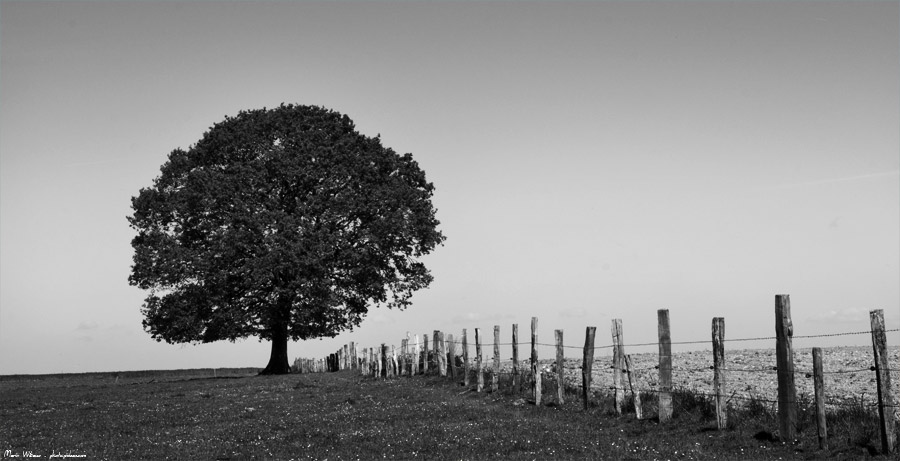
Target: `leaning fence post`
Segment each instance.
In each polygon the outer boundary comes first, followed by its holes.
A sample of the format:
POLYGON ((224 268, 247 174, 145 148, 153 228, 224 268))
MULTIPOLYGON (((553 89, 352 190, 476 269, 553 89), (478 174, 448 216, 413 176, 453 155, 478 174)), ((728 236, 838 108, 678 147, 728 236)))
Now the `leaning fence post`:
POLYGON ((673 408, 671 391, 672 383, 672 363, 670 326, 668 309, 658 309, 658 316, 659 359, 659 377, 658 414, 660 423, 666 422, 672 419, 673 408))
POLYGON ((724 371, 724 317, 717 317, 712 319, 712 345, 714 369, 713 385, 714 391, 714 398, 717 426, 717 430, 724 430, 727 425, 727 406, 725 384, 726 383, 724 371))
POLYGON ((560 405, 564 403, 565 380, 564 371, 564 362, 563 339, 563 330, 555 330, 556 360, 557 388, 557 398, 560 405))
POLYGON ((520 390, 520 383, 521 379, 520 377, 518 347, 518 324, 512 324, 512 331, 512 384, 513 392, 518 393, 520 390))
POLYGON ((896 413, 893 409, 895 406, 892 394, 885 328, 883 309, 870 311, 870 320, 872 335, 878 398, 878 405, 882 446, 882 451, 886 454, 892 453, 894 449, 895 439, 894 419, 896 413))
POLYGON ((636 418, 641 421, 642 417, 642 407, 640 395, 640 391, 635 391, 634 381, 637 378, 633 378, 635 372, 630 354, 625 356, 626 371, 629 388, 632 394, 636 418))
POLYGON ((819 448, 823 450, 827 448, 827 431, 825 407, 824 373, 822 359, 822 349, 818 347, 812 348, 814 386, 816 413, 817 429, 819 448))
POLYGON ((582 375, 583 381, 582 391, 585 411, 589 408, 590 389, 591 385, 594 348, 594 343, 596 327, 587 326, 586 329, 585 343, 583 353, 582 375))
POLYGON ((782 441, 790 443, 796 439, 797 407, 792 344, 793 329, 791 319, 789 295, 776 295, 776 356, 778 391, 778 408, 779 430, 782 441))
POLYGON ((484 387, 484 381, 482 363, 483 358, 482 354, 481 339, 480 328, 475 328, 476 357, 476 378, 477 386, 476 388, 477 392, 482 392, 484 387))
POLYGON ((541 405, 541 385, 542 375, 538 361, 537 342, 538 338, 537 331, 537 327, 538 321, 537 317, 532 317, 531 326, 531 368, 533 379, 533 395, 537 406, 541 405))
POLYGON ((467 330, 463 328, 462 333, 462 349, 464 372, 464 385, 467 389, 470 384, 469 369, 470 368, 468 351, 467 334, 467 330))
POLYGON ((613 319, 611 325, 611 329, 613 345, 613 382, 615 401, 615 409, 617 414, 621 415, 623 411, 624 399, 623 371, 624 365, 624 353, 622 333, 622 319, 613 319))

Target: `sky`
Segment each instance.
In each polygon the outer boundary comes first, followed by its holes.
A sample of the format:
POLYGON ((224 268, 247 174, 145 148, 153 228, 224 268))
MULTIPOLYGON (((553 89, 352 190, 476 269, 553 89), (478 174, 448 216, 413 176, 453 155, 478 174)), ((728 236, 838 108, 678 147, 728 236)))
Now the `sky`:
MULTIPOLYGON (((774 336, 775 294, 789 294, 795 335, 808 336, 867 331, 871 309, 883 309, 889 330, 900 324, 900 2, 879 2, 564 2, 261 2, 53 2, 0 0, 0 374, 21 374, 265 366, 271 346, 256 339, 195 345, 157 343, 142 329, 140 308, 146 293, 128 284, 135 231, 127 225, 131 197, 152 183, 171 150, 190 147, 214 124, 243 110, 293 103, 323 106, 350 116, 361 133, 376 137, 399 153, 412 153, 436 188, 433 200, 447 242, 423 259, 435 278, 430 288, 416 293, 408 310, 373 309, 358 329, 330 338, 289 343, 289 357, 322 357, 353 341, 362 347, 399 343, 406 335, 487 331, 500 324, 502 341, 508 341, 512 323, 527 339, 532 317, 538 317, 539 341, 550 344, 555 329, 563 329, 566 345, 583 346, 585 326, 597 326, 597 346, 608 345, 611 319, 622 319, 626 345, 657 341, 657 309, 669 309, 673 342, 709 341, 712 317, 725 317, 725 340, 774 336)), ((794 348, 871 345, 869 335, 795 338, 794 348)), ((774 340, 726 343, 728 348, 774 348, 774 340)), ((652 346, 625 349, 632 353, 653 352, 652 346)), ((892 348, 900 342, 896 332, 887 335, 892 348)))

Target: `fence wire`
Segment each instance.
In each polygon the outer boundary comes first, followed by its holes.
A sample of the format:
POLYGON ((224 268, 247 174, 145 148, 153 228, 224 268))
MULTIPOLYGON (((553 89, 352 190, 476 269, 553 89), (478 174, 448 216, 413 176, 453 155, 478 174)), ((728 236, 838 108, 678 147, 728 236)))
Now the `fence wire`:
MULTIPOLYGON (((847 332, 826 334, 804 335, 794 335, 790 339, 810 339, 847 336, 860 335, 872 335, 872 330, 866 331, 847 332)), ((731 339, 725 337, 722 342, 744 342, 777 340, 777 336, 763 336, 759 337, 735 338, 731 339)), ((695 340, 693 341, 672 341, 668 343, 671 345, 687 345, 710 344, 711 340, 695 340)), ((634 347, 659 346, 661 342, 649 342, 647 343, 633 343, 618 345, 623 348, 634 347)), ((495 344, 498 346, 530 346, 532 341, 520 341, 515 343, 511 342, 501 342, 495 344)), ((463 341, 455 336, 452 341, 444 339, 443 343, 446 344, 452 343, 456 345, 463 345, 463 341)), ((594 350, 608 349, 616 347, 613 343, 608 345, 594 346, 594 350)), ((555 343, 536 342, 535 345, 545 347, 556 347, 555 343)), ((563 348, 583 350, 585 346, 567 345, 562 345, 563 348)), ((492 341, 486 342, 482 341, 481 347, 493 347, 495 343, 492 341)), ((898 332, 900 328, 883 330, 885 333, 898 332)), ((475 347, 475 341, 468 341, 468 337, 466 343, 468 347, 475 347)), ((396 344, 386 344, 389 348, 392 346, 399 349, 401 347, 396 344)), ((412 347, 416 344, 410 342, 407 347, 412 347)), ((425 343, 421 342, 419 348, 423 348, 425 343)), ((428 345, 431 346, 432 341, 428 341, 428 345)), ((430 346, 428 350, 434 350, 430 346)))
MULTIPOLYGON (((493 368, 493 354, 483 354, 481 372, 485 375, 484 388, 492 387, 491 377, 515 376, 521 378, 520 386, 528 382, 533 382, 529 351, 523 351, 517 368, 512 370, 502 369, 498 371, 493 368)), ((438 342, 443 344, 443 352, 449 355, 448 346, 452 344, 459 353, 461 348, 466 352, 458 355, 468 355, 470 366, 467 372, 477 374, 475 357, 467 353, 476 344, 467 334, 464 341, 455 334, 452 340, 446 339, 438 342)), ((687 391, 706 397, 715 398, 715 394, 692 388, 676 389, 669 391, 645 388, 617 388, 622 392, 634 392, 654 394, 665 392, 673 393, 687 391)), ((435 352, 433 336, 423 334, 430 340, 414 343, 411 337, 407 342, 406 356, 413 355, 417 348, 420 354, 435 352)), ((825 405, 834 406, 877 408, 879 403, 869 403, 859 400, 851 402, 827 395, 825 405)), ((722 373, 758 373, 773 374, 778 372, 778 367, 773 365, 768 367, 740 368, 719 367, 722 373)), ((794 335, 792 339, 810 339, 873 334, 869 331, 862 331, 807 335, 794 335)), ((409 369, 408 361, 399 359, 404 354, 402 345, 384 344, 388 351, 397 355, 389 359, 390 366, 399 368, 401 361, 409 369)), ((777 400, 768 399, 758 395, 744 396, 733 390, 726 400, 740 400, 771 404, 778 404, 777 400)), ((524 346, 532 346, 532 341, 506 342, 490 342, 481 342, 480 346, 488 353, 495 347, 524 346)), ((715 366, 711 365, 685 368, 672 364, 672 373, 694 373, 715 371, 715 366)), ((876 371, 876 366, 872 365, 867 368, 832 370, 822 370, 823 375, 841 375, 876 371)), ((722 341, 729 343, 778 340, 776 336, 762 336, 728 339, 722 341)), ((659 369, 659 365, 629 370, 623 368, 623 376, 647 373, 659 369)), ((542 367, 539 362, 537 368, 542 380, 547 379, 544 374, 556 372, 544 370, 555 365, 550 357, 542 367)), ((660 342, 621 344, 620 349, 653 346, 659 346, 660 342)), ((710 339, 701 341, 671 341, 669 345, 686 345, 711 344, 710 339)), ((794 369, 793 374, 813 379, 813 371, 806 369, 794 369)), ((553 343, 535 342, 534 346, 557 348, 557 344, 553 343)), ((586 350, 584 345, 576 346, 562 344, 561 348, 568 349, 586 350)), ((592 347, 593 351, 616 348, 613 344, 592 347)), ((365 362, 369 361, 370 354, 356 354, 357 358, 365 362)), ((428 368, 431 375, 439 367, 429 361, 428 368)), ((605 366, 591 367, 599 371, 605 369, 615 369, 615 365, 605 366)), ((380 360, 381 347, 375 347, 375 357, 380 360)), ((883 408, 897 408, 898 404, 886 403, 883 408)), ((900 369, 888 368, 888 373, 900 373, 900 369)), ((885 334, 900 331, 896 328, 884 330, 885 334)), ((798 400, 789 404, 808 403, 808 401, 798 400)), ((607 391, 617 391, 616 387, 607 387, 607 391)), ((394 372, 393 377, 398 378, 409 375, 399 375, 394 372)), ((315 360, 308 360, 309 364, 320 363, 315 360)), ((489 334, 480 336, 487 339, 493 335, 489 334)), ((595 358, 594 363, 604 361, 595 358)), ((419 375, 423 368, 419 365, 419 375)), ((466 367, 458 367, 460 372, 466 367)))

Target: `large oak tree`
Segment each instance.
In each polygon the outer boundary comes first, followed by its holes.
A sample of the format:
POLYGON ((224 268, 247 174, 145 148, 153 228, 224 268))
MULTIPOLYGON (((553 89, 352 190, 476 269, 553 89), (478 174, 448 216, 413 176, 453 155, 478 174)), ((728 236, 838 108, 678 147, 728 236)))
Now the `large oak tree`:
POLYGON ((275 109, 244 111, 215 125, 189 150, 174 149, 150 188, 143 188, 132 200, 133 215, 127 219, 138 235, 131 241, 135 251, 130 283, 150 292, 142 308, 144 329, 156 340, 177 343, 234 340, 253 336, 272 342, 271 357, 262 374, 289 373, 287 341, 332 336, 359 325, 370 306, 408 307, 412 293, 429 285, 433 278, 419 259, 444 241, 431 201, 434 189, 411 154, 399 155, 375 138, 359 134, 349 117, 321 107, 283 105, 275 109))

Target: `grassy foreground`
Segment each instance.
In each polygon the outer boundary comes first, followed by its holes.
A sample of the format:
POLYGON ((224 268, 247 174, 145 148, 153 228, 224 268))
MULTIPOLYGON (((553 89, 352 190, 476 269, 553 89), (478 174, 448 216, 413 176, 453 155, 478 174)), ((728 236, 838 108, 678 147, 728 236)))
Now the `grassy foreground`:
POLYGON ((565 404, 536 407, 517 395, 475 393, 447 379, 428 377, 381 379, 364 378, 353 372, 259 377, 243 371, 228 373, 167 373, 74 375, 58 377, 3 377, 0 383, 0 457, 65 455, 87 459, 195 459, 199 460, 286 459, 609 459, 613 460, 690 459, 853 459, 871 457, 872 441, 833 440, 831 450, 819 451, 815 439, 815 427, 805 429, 800 444, 783 444, 760 435, 767 413, 735 415, 737 422, 728 431, 716 431, 707 403, 676 396, 676 418, 668 424, 611 414, 609 402, 601 401, 586 412, 575 394, 565 404))

